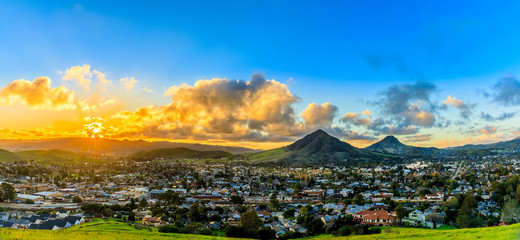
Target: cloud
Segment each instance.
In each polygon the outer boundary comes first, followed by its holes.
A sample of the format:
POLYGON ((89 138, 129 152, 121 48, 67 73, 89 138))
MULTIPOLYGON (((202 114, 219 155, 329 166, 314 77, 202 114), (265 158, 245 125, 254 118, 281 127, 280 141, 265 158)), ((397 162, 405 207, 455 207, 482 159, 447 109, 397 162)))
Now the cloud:
POLYGON ((123 82, 125 86, 125 90, 128 91, 129 91, 139 82, 133 78, 135 77, 128 78, 130 77, 124 77, 126 78, 122 78, 121 77, 120 82, 123 82))
POLYGON ((106 86, 112 86, 112 82, 106 79, 106 74, 103 73, 97 70, 91 70, 91 66, 87 64, 82 65, 84 66, 79 66, 79 65, 68 68, 65 72, 59 72, 63 74, 62 79, 66 81, 75 81, 77 85, 83 88, 87 92, 89 91, 92 80, 92 78, 95 74, 101 86, 101 90, 106 91, 106 86))
POLYGON ((371 117, 372 115, 371 111, 368 109, 364 110, 366 111, 361 112, 361 114, 366 115, 371 117))
MULTIPOLYGON (((252 75, 249 81, 217 78, 198 81, 192 86, 186 84, 170 87, 164 94, 172 99, 168 105, 144 107, 132 112, 128 111, 121 112, 113 119, 106 121, 117 127, 116 132, 117 137, 145 136, 158 138, 193 139, 244 139, 253 138, 250 140, 271 139, 275 141, 286 141, 288 138, 302 133, 303 128, 302 124, 295 121, 293 105, 299 98, 290 92, 286 85, 274 80, 267 80, 263 74, 256 73, 252 75)), ((332 109, 332 106, 325 105, 327 109, 332 109)))
POLYGON ((77 85, 83 87, 86 93, 87 92, 88 92, 90 88, 92 74, 90 71, 90 65, 84 64, 86 65, 80 66, 74 66, 66 70, 64 75, 61 79, 68 81, 73 81, 75 80, 77 85))
POLYGON ((75 93, 68 90, 64 85, 56 88, 51 88, 51 79, 47 77, 38 77, 32 81, 24 80, 16 80, 10 83, 4 88, 0 90, 0 100, 2 104, 11 106, 17 103, 28 105, 31 109, 46 110, 53 110, 57 111, 62 110, 69 110, 77 108, 74 103, 75 97, 75 93))
POLYGON ((460 113, 463 118, 466 118, 470 116, 471 115, 471 111, 475 104, 467 104, 462 100, 458 99, 455 97, 448 96, 446 100, 442 101, 442 104, 446 107, 454 107, 461 111, 460 112, 460 113))
POLYGON ((420 130, 416 127, 414 126, 398 127, 394 127, 389 125, 384 127, 380 130, 381 134, 390 135, 404 135, 415 134, 420 130))
POLYGON ((103 73, 97 70, 93 70, 93 72, 92 73, 96 75, 101 86, 101 90, 103 91, 107 91, 107 89, 106 89, 108 86, 113 87, 112 82, 106 79, 106 74, 103 73))
POLYGON ((313 103, 309 104, 305 110, 300 115, 304 120, 306 126, 327 127, 331 125, 338 109, 336 106, 327 102, 320 105, 313 103))
MULTIPOLYGON (((432 127, 434 124, 436 119, 434 113, 436 105, 430 101, 430 96, 437 88, 434 84, 423 81, 419 81, 413 84, 393 85, 380 93, 382 97, 376 104, 382 108, 382 114, 385 118, 384 122, 397 127, 387 128, 381 129, 385 132, 392 132, 394 128, 400 133, 410 132, 414 133, 417 131, 415 126, 428 127, 432 127), (414 132, 410 129, 415 129, 414 132)), ((381 130, 376 122, 376 125, 371 127, 373 129, 379 129, 381 130)))
POLYGON ((146 87, 145 88, 144 86, 143 91, 147 93, 151 93, 156 92, 152 89, 150 89, 146 87))
POLYGON ((494 117, 489 114, 482 112, 481 111, 480 118, 486 121, 501 121, 506 120, 512 118, 516 115, 516 112, 505 112, 500 115, 501 116, 495 117, 494 117))
POLYGON ((492 88, 492 93, 484 92, 485 97, 492 97, 493 101, 504 105, 505 106, 514 106, 520 104, 520 83, 515 76, 508 76, 498 80, 496 84, 492 88))
POLYGON ((434 134, 415 134, 417 135, 407 136, 404 138, 406 142, 417 142, 430 141, 432 139, 432 135, 434 134))
POLYGON ((368 110, 368 113, 370 113, 369 110, 368 109, 360 114, 350 112, 345 114, 340 120, 340 121, 345 123, 348 124, 352 124, 358 126, 367 126, 371 124, 371 121, 369 117, 365 118, 362 118, 360 115, 362 114, 371 116, 371 113, 370 115, 366 113, 368 110))
POLYGON ((495 126, 487 126, 479 130, 480 133, 486 135, 488 135, 493 134, 497 132, 497 127, 495 126))

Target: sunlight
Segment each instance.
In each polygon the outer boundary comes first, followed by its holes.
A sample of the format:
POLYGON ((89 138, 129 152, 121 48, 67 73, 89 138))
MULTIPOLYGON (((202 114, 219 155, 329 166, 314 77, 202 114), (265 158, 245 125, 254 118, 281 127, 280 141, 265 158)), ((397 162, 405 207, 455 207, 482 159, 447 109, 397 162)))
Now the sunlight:
POLYGON ((86 121, 93 121, 84 125, 84 131, 86 136, 90 138, 103 138, 103 134, 102 134, 105 129, 102 124, 102 119, 100 118, 85 118, 86 121))

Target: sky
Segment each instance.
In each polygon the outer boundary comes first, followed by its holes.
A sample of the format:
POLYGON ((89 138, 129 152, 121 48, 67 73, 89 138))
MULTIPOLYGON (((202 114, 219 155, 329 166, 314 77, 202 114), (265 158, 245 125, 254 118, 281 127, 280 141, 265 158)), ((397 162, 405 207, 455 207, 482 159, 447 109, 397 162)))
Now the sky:
POLYGON ((76 137, 159 140, 241 146, 264 149, 286 145, 319 128, 358 147, 364 147, 392 134, 408 145, 443 147, 487 143, 509 140, 519 136, 520 82, 517 76, 520 72, 520 17, 517 13, 520 1, 436 1, 432 2, 402 1, 225 1, 58 1, 2 1, 0 14, 0 139, 28 139, 76 137))

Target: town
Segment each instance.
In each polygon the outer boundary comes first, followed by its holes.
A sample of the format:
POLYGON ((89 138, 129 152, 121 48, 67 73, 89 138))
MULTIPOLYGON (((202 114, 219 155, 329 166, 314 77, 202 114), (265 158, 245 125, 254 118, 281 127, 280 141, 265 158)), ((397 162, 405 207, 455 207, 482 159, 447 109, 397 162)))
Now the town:
POLYGON ((252 164, 236 161, 135 161, 128 159, 115 159, 106 163, 85 163, 79 166, 43 165, 32 162, 4 162, 0 164, 0 227, 11 228, 58 230, 98 219, 118 219, 132 224, 137 228, 158 228, 160 232, 169 232, 269 239, 289 239, 326 233, 341 236, 353 234, 375 234, 382 230, 375 226, 398 226, 416 228, 438 228, 451 226, 463 228, 506 225, 517 222, 520 197, 520 163, 516 155, 496 155, 439 159, 433 161, 414 159, 394 164, 359 164, 351 166, 296 167, 252 164))

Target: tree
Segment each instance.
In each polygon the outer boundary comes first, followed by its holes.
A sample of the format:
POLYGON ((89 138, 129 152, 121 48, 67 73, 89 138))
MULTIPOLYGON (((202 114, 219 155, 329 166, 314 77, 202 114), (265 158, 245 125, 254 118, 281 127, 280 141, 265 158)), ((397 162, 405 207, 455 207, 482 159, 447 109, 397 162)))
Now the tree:
POLYGON ((164 193, 160 194, 158 197, 159 200, 166 202, 167 205, 175 205, 175 206, 179 205, 183 202, 181 197, 176 193, 171 190, 169 190, 164 193))
POLYGON ((237 205, 242 204, 244 203, 244 199, 240 196, 236 195, 232 195, 230 198, 230 202, 237 205))
POLYGON ((259 228, 262 224, 262 222, 260 218, 258 216, 256 211, 252 210, 243 213, 240 220, 241 226, 247 229, 255 229, 259 228))
POLYGON ((26 199, 25 203, 28 204, 34 204, 34 200, 30 199, 26 199))
POLYGON ((78 196, 74 196, 72 200, 73 203, 81 203, 82 201, 82 199, 78 196))
POLYGON ((7 200, 12 201, 16 198, 16 193, 15 188, 11 185, 5 182, 2 182, 0 185, 0 202, 3 202, 7 200))
POLYGON ((147 202, 145 198, 143 198, 140 200, 139 207, 141 208, 145 208, 147 206, 147 202))
POLYGON ((510 200, 503 206, 502 213, 502 221, 508 223, 515 223, 519 221, 520 213, 520 208, 516 200, 510 200))
POLYGON ((284 212, 283 213, 284 218, 290 218, 294 217, 294 213, 297 211, 293 208, 291 208, 289 209, 284 212))
POLYGON ((408 216, 409 212, 408 210, 401 205, 400 205, 396 208, 397 216, 400 222, 404 217, 408 216))
POLYGON ((473 195, 474 194, 470 192, 468 193, 467 193, 463 201, 460 209, 459 210, 459 214, 473 215, 472 214, 474 209, 478 206, 478 202, 477 201, 473 195))
POLYGON ((308 208, 304 206, 300 208, 299 212, 300 216, 304 216, 308 214, 309 212, 308 208))

